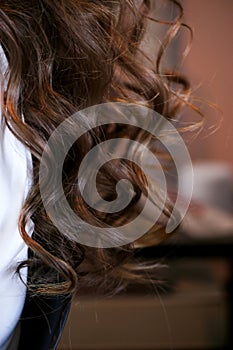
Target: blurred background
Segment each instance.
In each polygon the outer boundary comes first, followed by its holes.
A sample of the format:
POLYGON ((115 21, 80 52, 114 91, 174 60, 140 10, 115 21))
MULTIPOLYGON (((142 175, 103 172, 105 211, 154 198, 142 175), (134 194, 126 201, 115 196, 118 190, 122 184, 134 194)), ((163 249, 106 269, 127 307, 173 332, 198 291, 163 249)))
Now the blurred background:
MULTIPOLYGON (((220 127, 213 135, 206 138, 196 140, 193 144, 190 149, 193 159, 227 161, 231 166, 233 163, 233 154, 232 150, 233 142, 233 120, 232 116, 233 110, 233 101, 232 97, 233 89, 233 81, 232 77, 233 71, 232 61, 233 55, 233 38, 232 31, 233 9, 233 2, 230 0, 207 0, 203 1, 199 0, 184 0, 183 4, 185 16, 185 22, 189 24, 193 29, 194 35, 194 39, 191 51, 184 63, 184 71, 191 79, 193 85, 198 95, 207 100, 217 104, 222 112, 223 119, 220 127)), ((207 126, 210 126, 213 121, 216 122, 216 116, 208 110, 207 119, 207 126)))
MULTIPOLYGON (((233 102, 233 34, 232 30, 233 16, 233 0, 183 0, 184 20, 193 29, 194 39, 191 50, 182 65, 182 71, 190 80, 195 96, 217 105, 221 112, 205 103, 198 102, 205 115, 205 125, 203 131, 189 146, 194 168, 194 179, 193 200, 178 236, 166 244, 159 247, 152 247, 142 254, 155 257, 165 265, 160 276, 164 282, 150 288, 146 287, 131 286, 127 291, 111 299, 105 299, 99 296, 82 295, 77 303, 73 305, 59 349, 102 349, 175 350, 233 349, 232 333, 233 309, 233 289, 232 258, 233 228, 233 102)), ((184 28, 179 34, 167 54, 167 62, 172 65, 178 58, 177 49, 184 50, 189 39, 188 33, 184 28)), ((149 51, 157 50, 159 41, 166 28, 158 24, 153 24, 149 35, 143 46, 149 51)), ((162 0, 152 0, 156 18, 174 18, 176 11, 175 7, 162 0)), ((184 197, 190 184, 190 169, 184 168, 180 184, 184 197)))

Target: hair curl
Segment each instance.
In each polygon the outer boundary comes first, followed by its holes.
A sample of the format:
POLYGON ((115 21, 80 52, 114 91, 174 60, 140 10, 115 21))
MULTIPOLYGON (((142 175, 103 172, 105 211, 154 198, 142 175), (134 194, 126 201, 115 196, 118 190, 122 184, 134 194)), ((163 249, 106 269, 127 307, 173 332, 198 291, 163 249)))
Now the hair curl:
MULTIPOLYGON (((76 243, 69 237, 69 231, 64 224, 64 232, 58 231, 51 222, 45 210, 41 199, 39 185, 39 169, 41 157, 45 146, 51 134, 64 120, 75 112, 89 106, 106 102, 129 102, 143 105, 156 111, 167 118, 174 118, 189 93, 189 86, 185 79, 174 73, 168 75, 161 71, 161 59, 165 50, 182 25, 182 8, 178 1, 172 1, 178 8, 179 14, 173 22, 163 22, 170 27, 160 49, 156 62, 145 55, 140 46, 149 20, 155 20, 149 17, 151 1, 118 0, 114 1, 87 0, 1 0, 0 9, 0 40, 8 60, 7 81, 2 105, 3 115, 11 131, 31 152, 33 159, 33 184, 20 215, 19 224, 20 232, 31 253, 28 260, 20 264, 18 270, 27 265, 32 265, 34 273, 28 283, 30 288, 40 293, 55 294, 76 293, 81 286, 101 286, 102 289, 118 287, 128 280, 142 277, 146 265, 134 259, 133 254, 136 244, 110 249, 96 249, 76 243), (36 226, 32 237, 27 234, 25 227, 30 217, 36 226)), ((142 194, 146 194, 146 181, 141 170, 132 163, 124 161, 117 164, 106 164, 100 173, 99 180, 99 189, 103 197, 108 200, 115 199, 114 185, 123 177, 129 179, 135 190, 134 199, 126 210, 111 216, 95 211, 89 207, 81 197, 77 184, 78 166, 85 154, 97 143, 113 137, 125 137, 143 140, 143 136, 137 128, 116 125, 109 127, 98 128, 82 136, 70 151, 63 168, 63 183, 64 191, 72 208, 81 218, 94 225, 117 225, 132 218, 139 203, 142 194)), ((171 212, 172 202, 168 199, 163 214, 163 218, 150 230, 150 236, 158 243, 167 237, 164 228, 171 212)), ((157 142, 148 135, 144 136, 152 147, 157 142)), ((144 245, 149 243, 145 238, 144 245)))

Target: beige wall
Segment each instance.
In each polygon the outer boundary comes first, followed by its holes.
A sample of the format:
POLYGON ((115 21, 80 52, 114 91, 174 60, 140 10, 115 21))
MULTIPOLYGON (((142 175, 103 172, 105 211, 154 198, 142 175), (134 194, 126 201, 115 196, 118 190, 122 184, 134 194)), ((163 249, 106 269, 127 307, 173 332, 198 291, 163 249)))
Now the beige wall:
MULTIPOLYGON (((183 0, 183 5, 185 13, 185 22, 189 24, 194 30, 194 40, 191 52, 185 62, 184 70, 191 79, 195 88, 199 83, 203 86, 196 91, 197 95, 217 103, 223 112, 223 121, 219 130, 213 135, 205 139, 199 139, 192 144, 191 151, 193 158, 205 158, 225 160, 233 164, 233 62, 233 0, 183 0)), ((217 120, 217 113, 209 109, 205 112, 208 120, 207 125, 211 125, 212 122, 217 120)))

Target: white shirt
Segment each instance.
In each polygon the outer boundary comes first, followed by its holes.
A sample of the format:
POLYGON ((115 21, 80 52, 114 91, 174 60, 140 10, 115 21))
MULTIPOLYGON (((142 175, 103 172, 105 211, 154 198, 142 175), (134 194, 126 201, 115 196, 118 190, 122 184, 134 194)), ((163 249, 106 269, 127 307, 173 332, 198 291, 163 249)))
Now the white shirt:
MULTIPOLYGON (((24 202, 30 186, 32 165, 31 156, 28 150, 15 137, 4 124, 0 109, 0 350, 5 348, 4 344, 6 344, 14 329, 19 319, 24 304, 26 292, 26 288, 19 278, 15 271, 17 264, 27 258, 27 247, 20 235, 18 229, 18 220, 20 211, 24 202)), ((6 66, 6 59, 0 45, 0 61, 2 73, 6 66)), ((26 280, 27 272, 25 268, 23 279, 26 280)), ((29 227, 30 235, 32 230, 32 224, 30 223, 29 227)))

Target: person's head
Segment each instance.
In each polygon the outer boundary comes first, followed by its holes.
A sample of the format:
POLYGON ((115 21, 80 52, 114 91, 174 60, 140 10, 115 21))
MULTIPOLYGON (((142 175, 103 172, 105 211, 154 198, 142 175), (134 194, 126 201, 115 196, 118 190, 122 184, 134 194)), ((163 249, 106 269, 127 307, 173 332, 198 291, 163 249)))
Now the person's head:
MULTIPOLYGON (((183 105, 184 95, 188 94, 188 84, 177 74, 165 73, 161 66, 162 55, 181 25, 182 8, 177 1, 170 1, 177 6, 179 14, 173 22, 160 24, 168 27, 168 32, 158 51, 157 58, 147 57, 140 47, 149 22, 153 22, 150 11, 151 1, 118 0, 114 1, 106 0, 0 0, 0 40, 8 62, 8 68, 4 76, 2 102, 3 115, 9 128, 31 151, 33 158, 33 183, 19 220, 20 231, 23 238, 32 251, 30 264, 37 266, 33 281, 37 283, 39 291, 51 293, 64 293, 77 291, 79 284, 98 285, 100 280, 109 287, 113 281, 121 282, 137 276, 136 262, 133 261, 133 250, 136 244, 129 244, 121 248, 98 249, 79 244, 69 234, 69 228, 64 220, 64 231, 56 229, 45 209, 40 195, 39 172, 41 156, 51 134, 61 123, 76 112, 88 107, 106 102, 123 102, 142 105, 154 110, 169 119, 174 118, 179 108, 183 105), (32 239, 27 235, 25 227, 29 216, 35 222, 35 229, 32 239), (43 278, 39 278, 42 267, 43 278)), ((98 143, 113 138, 132 138, 150 145, 156 155, 156 141, 147 133, 142 133, 136 127, 119 125, 115 123, 109 126, 97 127, 91 132, 84 134, 71 148, 65 160, 63 170, 63 190, 73 211, 84 220, 95 226, 116 226, 132 219, 138 210, 140 198, 147 193, 147 183, 142 171, 131 161, 110 162, 103 167, 99 174, 97 186, 103 198, 111 202, 116 196, 116 183, 124 177, 133 184, 134 196, 132 201, 125 209, 111 215, 92 209, 83 199, 77 184, 79 166, 84 156, 98 143)), ((158 243, 167 237, 164 228, 171 212, 172 202, 167 198, 160 220, 150 229, 150 236, 158 243)), ((60 199, 54 195, 46 199, 52 203, 60 199)), ((117 242, 117 231, 113 239, 117 242)))

